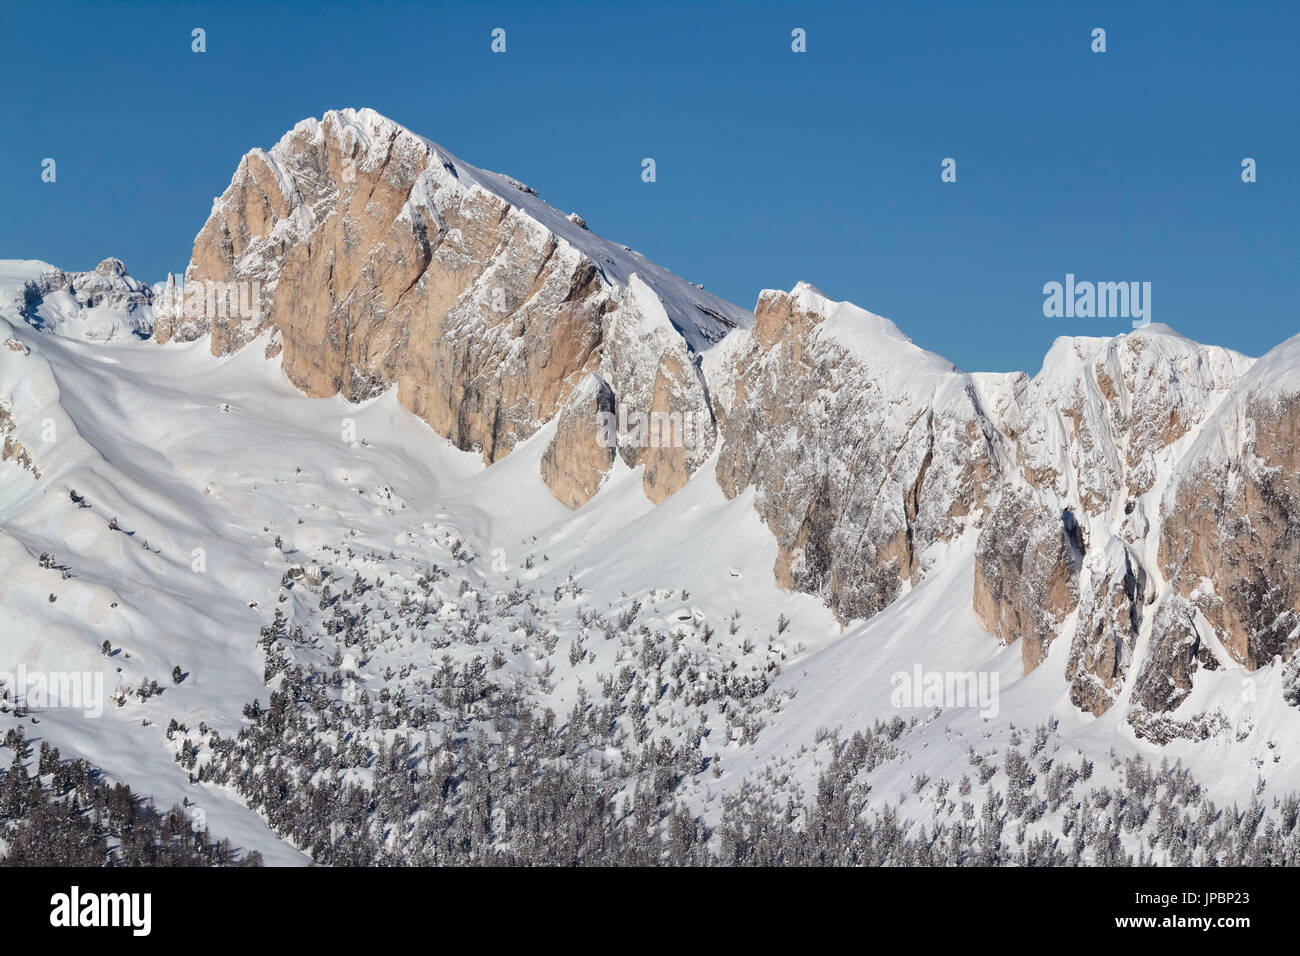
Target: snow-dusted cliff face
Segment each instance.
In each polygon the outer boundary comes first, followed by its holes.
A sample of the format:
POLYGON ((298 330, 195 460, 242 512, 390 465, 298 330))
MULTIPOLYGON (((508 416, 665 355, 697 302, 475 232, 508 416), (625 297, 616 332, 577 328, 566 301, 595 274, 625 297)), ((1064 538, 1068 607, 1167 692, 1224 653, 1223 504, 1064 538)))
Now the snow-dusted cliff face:
POLYGON ((975 603, 989 631, 1004 639, 1015 639, 1004 612, 1023 624, 1025 669, 1038 666, 1057 637, 1071 641, 1067 670, 1072 701, 1081 708, 1097 714, 1112 706, 1125 689, 1141 637, 1148 634, 1161 589, 1155 554, 1163 500, 1185 448, 1250 366, 1250 359, 1228 350, 1199 345, 1158 324, 1115 338, 1063 338, 1056 341, 1037 377, 1014 381, 993 406, 1000 431, 1014 451, 1015 468, 1004 477, 1010 489, 997 516, 982 529, 977 550, 975 603), (1029 533, 1039 544, 1023 552, 1017 540, 1029 533), (1027 555, 1018 567, 1015 555, 1027 555))
MULTIPOLYGON (((678 278, 638 254, 591 233, 578 216, 561 214, 516 180, 467 165, 442 148, 370 110, 343 110, 300 123, 270 150, 247 154, 198 237, 184 283, 187 300, 209 291, 208 308, 191 308, 159 324, 158 341, 191 340, 209 332, 214 355, 234 352, 269 330, 268 350, 282 350, 285 373, 306 394, 365 399, 396 385, 401 403, 459 446, 494 461, 555 416, 576 384, 591 371, 603 377, 619 401, 646 415, 655 409, 704 418, 710 444, 711 426, 696 357, 732 329, 752 324, 752 315, 678 278)), ((624 457, 646 467, 646 491, 658 500, 677 489, 706 455, 629 440, 624 457)))
POLYGON ((781 584, 824 597, 842 620, 867 617, 887 606, 932 563, 934 546, 958 537, 985 506, 998 470, 995 436, 971 379, 944 360, 915 346, 889 321, 848 303, 834 302, 804 283, 789 293, 767 291, 759 299, 753 332, 738 333, 705 366, 722 429, 717 477, 728 496, 755 487, 755 504, 781 547, 775 573, 781 584))
POLYGON ((705 356, 703 366, 719 427, 718 482, 730 497, 752 487, 755 507, 778 542, 775 578, 782 586, 822 597, 842 621, 873 616, 973 544, 973 607, 985 629, 1003 644, 1019 643, 1023 672, 1033 672, 1062 640, 1069 700, 1082 711, 1099 716, 1117 703, 1137 732, 1157 739, 1203 735, 1216 718, 1200 709, 1169 717, 1187 699, 1196 670, 1234 662, 1254 671, 1277 655, 1289 661, 1300 641, 1300 553, 1295 552, 1299 522, 1300 353, 1294 339, 1259 363, 1227 349, 1199 345, 1158 324, 1115 338, 1059 338, 1036 376, 967 374, 911 343, 891 322, 801 284, 789 293, 763 292, 752 331, 738 332, 705 356))
MULTIPOLYGON (((1161 638, 1163 655, 1188 657, 1209 647, 1223 663, 1237 663, 1252 671, 1270 664, 1276 658, 1291 661, 1300 642, 1300 443, 1300 337, 1293 337, 1257 361, 1207 420, 1177 464, 1162 510, 1158 555, 1160 568, 1184 611, 1161 638)), ((1153 710, 1174 703, 1190 689, 1191 669, 1172 689, 1157 681, 1142 702, 1153 710)))

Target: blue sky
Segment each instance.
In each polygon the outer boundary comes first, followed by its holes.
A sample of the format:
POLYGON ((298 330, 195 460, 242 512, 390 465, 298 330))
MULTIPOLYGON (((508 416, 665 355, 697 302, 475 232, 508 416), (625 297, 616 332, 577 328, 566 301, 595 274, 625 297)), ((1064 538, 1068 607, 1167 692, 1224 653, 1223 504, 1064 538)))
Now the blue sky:
POLYGON ((1035 370, 1057 335, 1111 335, 1129 328, 1127 319, 1044 318, 1042 285, 1074 273, 1079 280, 1152 282, 1152 318, 1197 339, 1260 354, 1297 331, 1300 198, 1299 3, 1128 3, 897 3, 145 4, 5 3, 0 9, 6 118, 0 161, 0 258, 42 258, 68 269, 84 269, 113 254, 146 281, 185 268, 193 239, 244 151, 272 145, 295 121, 341 106, 372 106, 473 163, 526 181, 553 205, 580 213, 594 229, 733 301, 752 307, 759 290, 805 281, 891 318, 911 337, 969 370, 1035 370), (1257 160, 1258 182, 1241 182, 1242 158, 1257 160), (507 53, 489 50, 494 27, 507 30, 507 53), (944 157, 957 160, 957 182, 939 181, 944 157), (807 30, 807 53, 790 51, 794 27, 807 30), (1105 54, 1090 51, 1093 27, 1107 30, 1105 54), (657 182, 641 182, 642 158, 656 159, 657 182), (206 30, 207 53, 190 52, 194 27, 206 30), (40 181, 45 156, 57 160, 57 182, 40 181))

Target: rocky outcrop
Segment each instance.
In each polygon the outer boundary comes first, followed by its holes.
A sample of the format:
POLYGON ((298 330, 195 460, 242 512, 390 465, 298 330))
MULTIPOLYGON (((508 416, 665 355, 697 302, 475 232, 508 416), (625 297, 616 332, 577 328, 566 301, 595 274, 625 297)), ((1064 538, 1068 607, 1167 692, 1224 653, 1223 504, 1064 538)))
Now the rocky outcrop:
POLYGON ((675 327, 661 300, 641 277, 633 276, 608 320, 600 370, 618 396, 617 434, 619 456, 632 468, 643 467, 643 490, 656 505, 681 488, 715 449, 716 430, 698 354, 691 351, 675 327))
MULTIPOLYGON (((1157 324, 1112 339, 1058 338, 1037 376, 977 377, 986 396, 985 406, 1016 459, 997 510, 981 530, 975 570, 975 608, 986 628, 1003 642, 1023 637, 1022 658, 1026 672, 1042 662, 1053 639, 1069 637, 1066 671, 1072 703, 1089 713, 1102 714, 1119 700, 1132 675, 1139 641, 1158 591, 1152 581, 1161 498, 1180 456, 1250 366, 1250 359, 1227 350, 1198 345, 1157 324), (1063 634, 1067 616, 1077 609, 1072 633, 1063 634)), ((1141 662, 1151 700, 1172 701, 1150 691, 1160 679, 1141 662)), ((1173 666, 1179 655, 1170 651, 1156 667, 1173 666)), ((1152 628, 1167 619, 1157 613, 1152 628)))
POLYGON ((1146 573, 1120 539, 1112 536, 1103 548, 1088 557, 1088 586, 1083 592, 1066 670, 1066 678, 1070 683, 1070 699, 1077 708, 1095 714, 1105 713, 1116 700, 1129 671, 1141 623, 1141 617, 1147 591, 1146 573))
POLYGON ((541 459, 541 473, 544 481, 558 500, 569 508, 578 508, 595 495, 616 454, 617 436, 614 393, 607 383, 596 374, 590 372, 570 395, 556 422, 556 431, 541 459))
POLYGON ((1176 482, 1164 503, 1159 553, 1160 568, 1175 591, 1205 616, 1230 658, 1249 669, 1261 667, 1278 655, 1289 660, 1300 643, 1300 485, 1300 337, 1296 337, 1269 353, 1245 376, 1179 465, 1176 482))
POLYGON ((15 436, 17 428, 10 405, 0 399, 0 462, 11 461, 38 480, 42 476, 30 453, 15 436))
POLYGON ((766 291, 759 299, 753 333, 740 333, 716 361, 706 360, 721 438, 716 477, 728 497, 753 487, 755 507, 776 538, 779 550, 774 574, 783 586, 824 597, 841 621, 874 615, 926 572, 932 546, 960 535, 986 502, 998 469, 994 439, 971 381, 945 361, 915 346, 891 322, 846 303, 833 302, 803 283, 790 293, 766 291))
MULTIPOLYGON (((214 354, 232 353, 263 335, 290 380, 308 395, 365 400, 395 385, 401 403, 462 449, 476 450, 490 464, 557 415, 578 381, 599 371, 623 403, 634 407, 639 398, 623 398, 624 368, 633 364, 652 382, 644 406, 710 417, 693 357, 734 328, 750 324, 749 314, 673 276, 644 258, 593 234, 579 218, 561 215, 520 182, 467 165, 434 144, 369 110, 343 110, 300 123, 271 150, 248 153, 198 236, 183 285, 184 319, 159 323, 158 340, 193 339, 209 333, 214 354), (661 345, 647 364, 640 344, 648 337, 661 345), (627 338, 639 343, 634 355, 612 355, 627 338)), ((703 458, 674 454, 647 454, 646 488, 657 498, 673 491, 703 458)))
POLYGON ((1015 445, 1018 470, 1031 485, 1051 493, 1063 502, 1073 500, 1081 513, 1104 519, 1131 505, 1153 488, 1163 463, 1167 469, 1175 443, 1204 421, 1249 366, 1249 359, 1229 350, 1199 345, 1156 323, 1133 333, 1110 338, 1059 338, 1047 355, 1040 373, 1012 394, 1000 422, 1015 445))
POLYGON ((1222 723, 1213 713, 1166 718, 1187 700, 1197 673, 1220 667, 1213 647, 1250 669, 1294 655, 1300 639, 1300 375, 1300 338, 1258 363, 1231 351, 1198 345, 1158 325, 1112 339, 1058 339, 1038 375, 965 375, 908 342, 889 322, 800 286, 790 293, 763 293, 752 331, 738 334, 704 357, 703 365, 719 432, 718 482, 730 497, 752 488, 756 508, 778 541, 775 576, 783 586, 823 596, 842 620, 875 614, 923 577, 935 546, 977 528, 972 602, 984 627, 1003 644, 1019 640, 1024 671, 1039 667, 1058 638, 1066 639, 1065 672, 1073 705, 1096 716, 1126 700, 1128 722, 1151 739, 1204 736, 1222 723))
POLYGON ((1191 692, 1195 673, 1202 668, 1211 671, 1218 670, 1220 665, 1196 621, 1196 608, 1184 598, 1174 594, 1161 603, 1152 627, 1151 644, 1134 685, 1129 723, 1136 723, 1138 714, 1162 714, 1175 710, 1191 692))
POLYGON ((1028 673, 1041 663, 1067 616, 1077 607, 1079 599, 1078 578, 1085 548, 1080 529, 1073 513, 1045 505, 1033 491, 1013 486, 1007 490, 985 523, 978 539, 975 564, 974 607, 985 629, 1006 645, 1020 639, 1024 671, 1028 673))

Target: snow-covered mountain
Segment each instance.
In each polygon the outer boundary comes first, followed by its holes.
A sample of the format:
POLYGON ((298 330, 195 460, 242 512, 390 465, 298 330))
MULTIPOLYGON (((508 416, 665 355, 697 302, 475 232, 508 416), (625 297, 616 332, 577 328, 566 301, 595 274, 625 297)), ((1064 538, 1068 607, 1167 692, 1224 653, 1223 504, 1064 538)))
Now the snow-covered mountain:
POLYGON ((153 289, 126 274, 125 266, 119 259, 103 260, 93 271, 69 273, 37 261, 5 261, 0 266, 0 293, 6 296, 5 306, 16 310, 35 327, 58 335, 92 341, 113 341, 133 336, 147 339, 153 332, 153 289))
MULTIPOLYGON (((0 671, 9 674, 0 730, 15 726, 167 805, 188 800, 210 830, 272 863, 448 860, 483 836, 465 832, 484 767, 512 794, 572 792, 563 773, 588 773, 653 828, 723 826, 698 846, 737 853, 723 824, 766 800, 802 799, 835 779, 871 787, 876 824, 899 827, 895 862, 1000 862, 1028 852, 1097 863, 1130 853, 1168 861, 1249 856, 1248 843, 1176 840, 1121 812, 1161 792, 1193 818, 1207 799, 1257 802, 1298 788, 1300 597, 1300 338, 1256 360, 1153 326, 1114 338, 1059 338, 1036 376, 967 373, 911 342, 894 323, 808 286, 762 292, 752 313, 711 296, 546 205, 529 187, 474 167, 368 109, 301 122, 270 150, 249 152, 197 238, 187 274, 150 289, 112 258, 85 274, 27 261, 0 262, 0 671), (34 695, 20 675, 102 674, 104 714, 34 695), (933 674, 975 678, 979 700, 923 692, 933 674), (1205 790, 1132 769, 1167 758, 1181 762, 1205 790), (1116 787, 1118 803, 1093 810, 1086 788, 1116 787), (989 834, 1016 825, 1025 844, 989 834)), ((493 853, 547 842, 493 817, 493 853)))
MULTIPOLYGON (((247 153, 198 237, 184 283, 196 295, 226 289, 246 307, 196 310, 158 322, 158 341, 189 341, 208 334, 214 355, 236 351, 269 329, 268 350, 279 353, 288 378, 308 394, 365 399, 396 384, 399 402, 461 448, 477 450, 489 464, 551 420, 582 377, 596 372, 623 402, 660 405, 679 415, 704 418, 707 446, 713 439, 697 357, 730 330, 752 324, 752 314, 691 285, 626 248, 598 237, 575 214, 565 215, 543 202, 534 190, 510 178, 471 167, 436 145, 370 110, 342 110, 299 124, 270 150, 247 153)), ((677 489, 706 456, 703 450, 684 462, 658 448, 629 450, 630 464, 646 464, 646 490, 657 499, 677 489)))

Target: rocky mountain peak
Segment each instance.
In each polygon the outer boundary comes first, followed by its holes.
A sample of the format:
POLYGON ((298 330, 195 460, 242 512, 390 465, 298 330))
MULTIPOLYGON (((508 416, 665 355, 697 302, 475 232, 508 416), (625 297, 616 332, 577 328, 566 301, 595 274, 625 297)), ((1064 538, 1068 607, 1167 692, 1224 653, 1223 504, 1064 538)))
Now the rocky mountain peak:
POLYGON ((124 263, 119 259, 110 257, 100 262, 96 267, 94 271, 99 275, 106 276, 125 277, 127 273, 124 263))
POLYGON ((121 259, 111 258, 102 261, 92 271, 66 271, 40 261, 17 261, 0 270, 0 280, 12 280, 12 287, 21 288, 20 300, 14 304, 29 324, 48 333, 90 341, 106 341, 130 337, 146 338, 151 334, 154 322, 154 293, 151 287, 129 276, 121 259))
MULTIPOLYGON (((479 169, 372 110, 347 110, 300 122, 271 149, 248 152, 196 240, 184 287, 222 302, 240 302, 240 308, 198 310, 158 324, 159 341, 211 335, 213 353, 232 353, 264 335, 267 355, 279 355, 289 380, 311 396, 336 394, 361 402, 395 385, 401 403, 461 448, 478 450, 489 463, 555 417, 579 380, 598 370, 624 405, 641 414, 663 413, 698 418, 711 448, 712 422, 697 364, 697 355, 735 329, 751 326, 752 314, 687 283, 629 249, 602 238, 513 178, 479 169)), ((621 453, 647 468, 647 491, 660 496, 679 486, 708 452, 637 445, 630 440, 621 453)))

